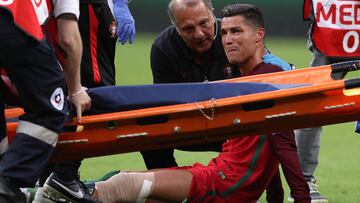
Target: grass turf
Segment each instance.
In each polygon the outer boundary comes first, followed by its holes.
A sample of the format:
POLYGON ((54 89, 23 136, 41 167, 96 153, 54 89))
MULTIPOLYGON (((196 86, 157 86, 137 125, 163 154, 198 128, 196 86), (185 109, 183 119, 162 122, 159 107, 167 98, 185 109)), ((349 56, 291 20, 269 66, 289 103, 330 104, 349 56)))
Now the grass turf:
MULTIPOLYGON (((360 135, 354 134, 354 122, 350 123, 340 124, 323 127, 319 165, 316 171, 316 175, 321 193, 328 197, 330 203, 360 203, 360 194, 358 191, 360 187, 360 135)), ((152 81, 149 56, 152 42, 155 36, 151 34, 138 34, 133 45, 118 45, 117 50, 116 64, 117 68, 117 84, 121 85, 144 84, 150 84, 152 81)), ((136 170, 144 170, 145 166, 139 153, 128 153, 124 154, 95 158, 92 158, 84 160, 81 168, 81 175, 83 179, 91 179, 99 177, 111 170, 117 169, 136 170)), ((268 38, 266 44, 272 53, 294 64, 298 68, 308 67, 311 56, 310 52, 306 48, 306 38, 268 38)), ((189 165, 195 162, 201 162, 206 164, 210 158, 216 156, 216 153, 208 152, 188 152, 176 151, 175 154, 179 165, 189 165)), ((286 200, 288 192, 286 181, 282 181, 285 189, 285 200, 286 200)), ((350 73, 348 77, 358 76, 360 73, 350 73)), ((260 201, 266 202, 263 196, 260 201)))

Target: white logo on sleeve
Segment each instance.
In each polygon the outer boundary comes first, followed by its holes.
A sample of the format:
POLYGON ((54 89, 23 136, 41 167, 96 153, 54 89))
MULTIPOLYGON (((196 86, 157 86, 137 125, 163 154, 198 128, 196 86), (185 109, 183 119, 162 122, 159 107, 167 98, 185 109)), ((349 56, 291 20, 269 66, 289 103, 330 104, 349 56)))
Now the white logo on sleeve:
POLYGON ((62 110, 64 105, 64 96, 63 89, 59 87, 60 88, 55 89, 55 90, 52 94, 50 100, 52 105, 58 110, 62 110))

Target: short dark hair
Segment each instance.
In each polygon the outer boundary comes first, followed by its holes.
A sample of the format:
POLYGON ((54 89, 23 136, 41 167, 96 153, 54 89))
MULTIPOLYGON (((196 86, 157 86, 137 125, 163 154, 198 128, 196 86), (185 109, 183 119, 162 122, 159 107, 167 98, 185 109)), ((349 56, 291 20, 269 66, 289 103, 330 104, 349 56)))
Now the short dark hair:
MULTIPOLYGON (((190 7, 193 6, 198 5, 199 2, 203 2, 209 10, 211 13, 214 10, 211 0, 189 0, 184 4, 186 7, 190 7)), ((175 11, 175 9, 179 4, 178 0, 171 0, 168 6, 168 10, 167 11, 170 19, 172 23, 175 23, 175 19, 176 20, 174 15, 175 11)))
POLYGON ((221 12, 221 18, 228 17, 238 16, 242 16, 250 23, 257 28, 264 28, 264 23, 263 16, 261 11, 257 6, 250 4, 232 4, 224 7, 221 12))

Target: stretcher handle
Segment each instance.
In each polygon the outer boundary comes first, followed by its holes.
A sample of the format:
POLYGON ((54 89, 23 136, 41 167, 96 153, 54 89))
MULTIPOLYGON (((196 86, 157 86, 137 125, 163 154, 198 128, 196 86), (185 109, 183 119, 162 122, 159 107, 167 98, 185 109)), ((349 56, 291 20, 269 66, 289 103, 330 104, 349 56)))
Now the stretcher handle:
POLYGON ((360 78, 356 78, 352 79, 349 79, 344 81, 345 87, 345 89, 348 89, 360 87, 360 78))
POLYGON ((338 73, 342 72, 355 71, 360 70, 360 61, 358 60, 351 60, 353 61, 348 61, 337 63, 331 65, 332 73, 338 73))

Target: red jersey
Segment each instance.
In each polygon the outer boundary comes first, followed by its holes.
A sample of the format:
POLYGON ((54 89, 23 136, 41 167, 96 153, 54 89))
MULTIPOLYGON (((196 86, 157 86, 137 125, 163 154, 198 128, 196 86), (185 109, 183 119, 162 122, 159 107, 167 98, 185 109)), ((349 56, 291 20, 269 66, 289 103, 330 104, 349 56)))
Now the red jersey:
POLYGON ((40 25, 44 23, 49 15, 49 12, 51 8, 51 3, 46 0, 32 0, 34 1, 26 0, 0 0, 0 7, 7 9, 13 17, 15 24, 28 35, 37 40, 40 41, 44 38, 44 36, 40 25))
MULTIPOLYGON (((267 187, 278 168, 279 162, 266 135, 255 135, 253 136, 240 137, 229 139, 223 144, 222 151, 219 156, 211 160, 207 166, 197 163, 190 167, 180 167, 180 169, 188 169, 193 175, 190 192, 188 196, 188 202, 210 202, 221 203, 219 202, 255 203, 260 197, 263 192, 267 187)), ((259 63, 248 75, 282 71, 280 67, 269 64, 259 63)))

